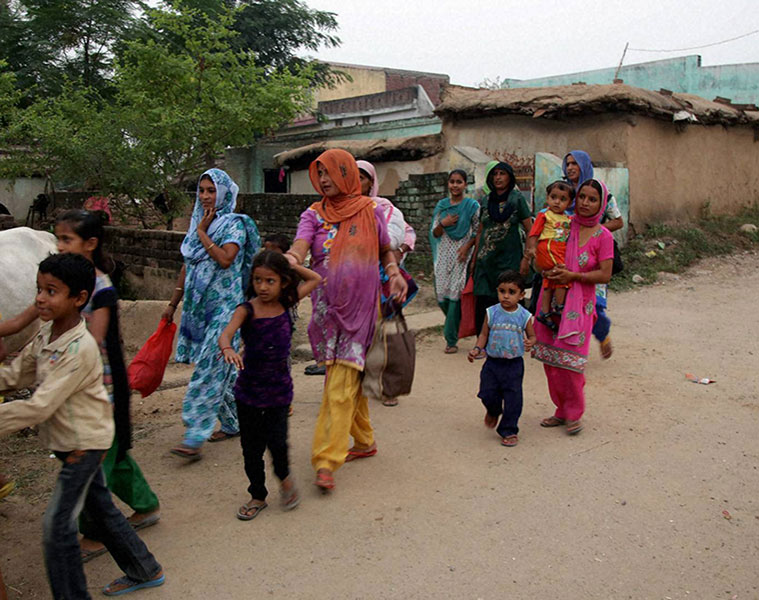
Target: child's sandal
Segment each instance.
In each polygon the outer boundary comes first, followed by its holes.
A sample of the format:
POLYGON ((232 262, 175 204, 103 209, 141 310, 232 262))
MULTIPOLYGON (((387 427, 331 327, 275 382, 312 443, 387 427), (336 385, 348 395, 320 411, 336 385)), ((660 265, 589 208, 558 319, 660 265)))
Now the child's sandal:
POLYGON ((293 482, 290 489, 286 491, 282 487, 280 492, 281 498, 280 503, 282 510, 289 511, 297 507, 300 502, 300 496, 297 488, 293 482))
POLYGON ((501 444, 504 446, 509 447, 513 447, 517 445, 518 443, 518 437, 516 434, 512 434, 507 436, 503 438, 501 444))
POLYGON ((537 321, 547 327, 554 332, 558 331, 558 327, 551 317, 552 314, 554 314, 553 312, 547 313, 540 311, 536 317, 535 317, 537 321))
POLYGON ((265 502, 258 504, 254 504, 250 501, 242 506, 237 510, 236 516, 239 520, 246 521, 253 520, 263 510, 269 505, 265 502))

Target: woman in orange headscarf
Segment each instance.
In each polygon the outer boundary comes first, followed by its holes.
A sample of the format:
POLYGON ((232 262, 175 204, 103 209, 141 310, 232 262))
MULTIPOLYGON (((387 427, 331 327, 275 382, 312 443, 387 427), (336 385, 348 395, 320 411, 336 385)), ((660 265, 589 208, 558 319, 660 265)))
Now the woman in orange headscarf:
POLYGON ((362 195, 358 168, 352 155, 343 150, 333 149, 323 153, 310 166, 310 181, 323 198, 302 213, 295 241, 287 254, 291 262, 301 264, 310 250, 312 268, 323 277, 323 282, 312 294, 313 313, 308 332, 315 359, 327 368, 322 404, 316 426, 312 450, 312 463, 317 473, 315 484, 326 491, 334 487, 333 472, 346 461, 372 456, 378 452, 369 417, 367 398, 361 392, 361 374, 364 368, 366 352, 372 340, 380 295, 380 283, 377 265, 380 260, 390 278, 391 290, 402 303, 408 287, 400 272, 390 244, 382 209, 370 198, 362 195), (350 436, 354 437, 354 446, 349 449, 350 436))

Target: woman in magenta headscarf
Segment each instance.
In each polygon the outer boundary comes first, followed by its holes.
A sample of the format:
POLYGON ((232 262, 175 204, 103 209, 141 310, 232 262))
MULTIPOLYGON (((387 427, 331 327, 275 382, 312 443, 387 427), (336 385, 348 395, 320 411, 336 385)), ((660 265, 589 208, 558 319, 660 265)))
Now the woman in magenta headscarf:
POLYGON ((544 276, 560 284, 572 283, 567 295, 560 327, 557 333, 538 322, 534 323, 538 342, 533 349, 533 356, 544 364, 550 396, 556 407, 555 414, 542 420, 540 425, 547 427, 566 425, 567 432, 571 435, 579 433, 583 427, 581 420, 585 406, 584 388, 585 382, 584 372, 595 318, 595 285, 601 283, 608 283, 611 277, 613 254, 613 237, 607 229, 599 224, 605 211, 609 194, 604 184, 598 180, 592 179, 580 184, 575 204, 575 212, 566 251, 566 265, 555 267, 544 276))

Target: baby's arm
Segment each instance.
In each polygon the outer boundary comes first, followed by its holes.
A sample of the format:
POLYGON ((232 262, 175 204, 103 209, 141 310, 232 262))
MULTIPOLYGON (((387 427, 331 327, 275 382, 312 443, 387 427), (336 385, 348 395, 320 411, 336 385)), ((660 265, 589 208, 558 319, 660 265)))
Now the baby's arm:
POLYGON ((293 269, 303 280, 298 287, 298 296, 299 300, 311 293, 321 282, 322 278, 319 274, 312 270, 304 267, 301 265, 294 265, 293 269))
POLYGON ((219 337, 218 342, 222 355, 226 363, 234 365, 237 369, 242 370, 244 367, 242 358, 240 354, 233 349, 232 344, 232 340, 235 334, 244 321, 247 315, 246 309, 242 306, 237 306, 229 323, 219 337))
POLYGON ((31 305, 21 313, 9 319, 0 322, 0 337, 9 336, 19 332, 33 322, 38 316, 38 311, 35 305, 31 305))
POLYGON ((531 260, 535 258, 537 245, 545 223, 545 213, 539 213, 529 231, 525 247, 524 257, 531 260))
POLYGON ((533 319, 531 316, 525 327, 525 337, 526 337, 524 345, 526 351, 531 350, 535 344, 537 340, 536 334, 534 330, 533 323, 533 319))
POLYGON ((479 353, 487 344, 488 339, 489 335, 489 326, 486 318, 483 324, 481 332, 477 339, 475 347, 471 350, 469 352, 467 356, 469 362, 473 362, 476 357, 479 353))
POLYGON ((536 249, 539 237, 538 235, 531 236, 527 238, 525 248, 524 257, 530 260, 535 258, 536 254, 536 249))

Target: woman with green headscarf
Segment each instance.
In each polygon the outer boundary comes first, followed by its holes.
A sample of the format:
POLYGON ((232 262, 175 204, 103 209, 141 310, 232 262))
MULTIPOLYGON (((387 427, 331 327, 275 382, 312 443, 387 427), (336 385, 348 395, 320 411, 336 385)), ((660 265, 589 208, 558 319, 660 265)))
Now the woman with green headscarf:
POLYGON ((474 292, 476 301, 475 324, 477 331, 481 331, 487 307, 498 303, 496 288, 499 274, 507 270, 518 270, 524 275, 528 274, 529 264, 523 257, 523 241, 519 229, 520 223, 527 234, 532 226, 531 212, 523 195, 515 186, 515 175, 512 167, 506 162, 489 163, 486 173, 486 183, 482 190, 487 194, 482 199, 482 207, 479 231, 477 237, 474 264, 474 292))
POLYGON ((476 200, 464 196, 467 184, 467 173, 461 169, 455 169, 448 176, 449 196, 439 201, 434 210, 430 233, 430 242, 434 261, 435 287, 438 304, 445 315, 444 335, 446 342, 445 352, 449 354, 457 352, 458 331, 461 318, 461 294, 466 282, 467 266, 471 258, 475 235, 478 229, 480 207, 476 200))

